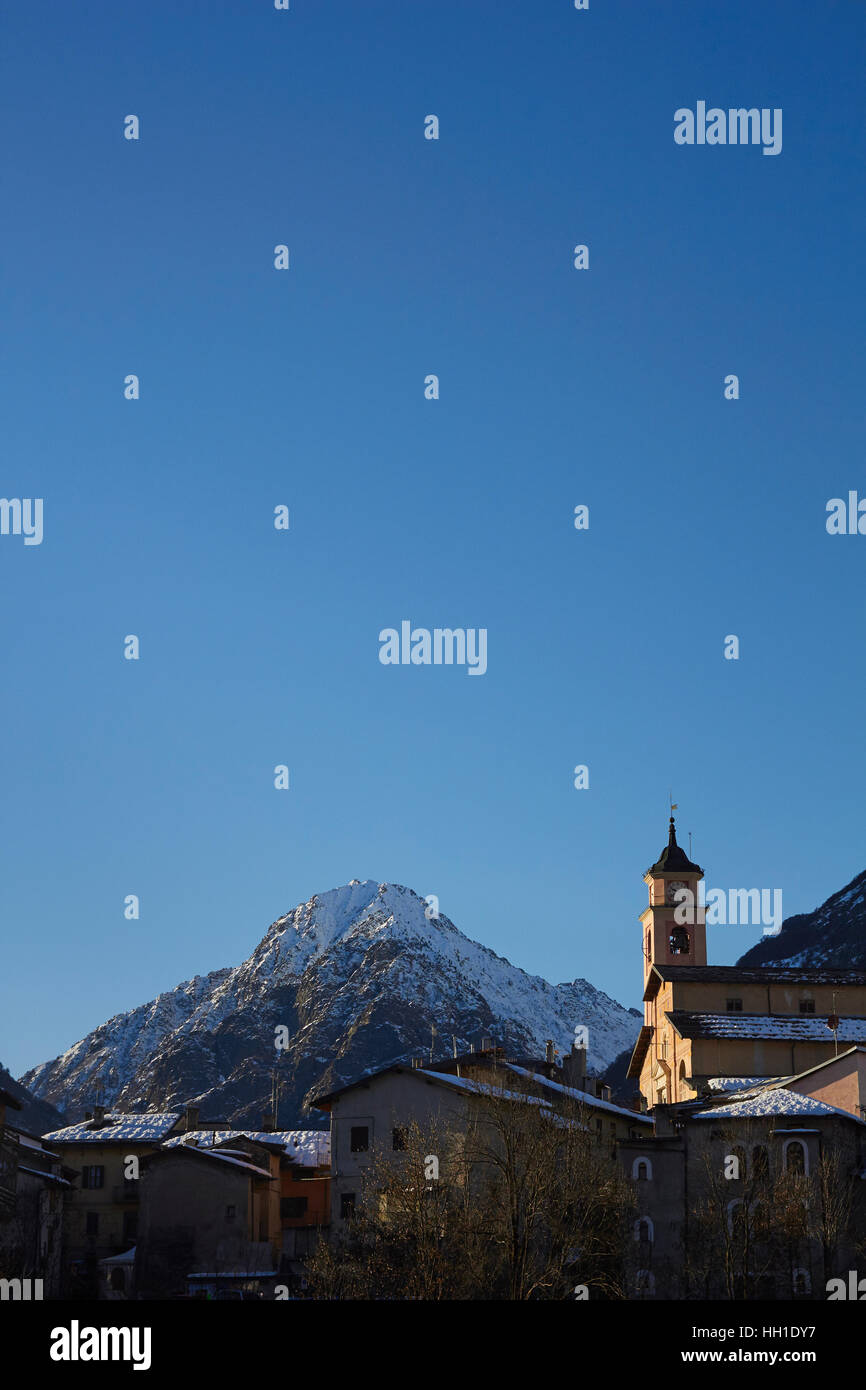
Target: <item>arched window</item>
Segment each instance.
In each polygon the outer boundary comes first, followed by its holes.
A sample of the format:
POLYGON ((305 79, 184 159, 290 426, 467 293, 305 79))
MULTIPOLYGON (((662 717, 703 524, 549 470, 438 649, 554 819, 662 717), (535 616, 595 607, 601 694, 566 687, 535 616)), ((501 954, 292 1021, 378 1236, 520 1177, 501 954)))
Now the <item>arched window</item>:
POLYGON ((753 1176, 756 1183, 766 1182, 769 1177, 769 1159, 768 1152, 765 1146, 759 1145, 754 1147, 752 1152, 753 1176))
POLYGON ((682 1060, 679 1068, 679 1082, 681 1088, 689 1088, 689 1083, 685 1060, 682 1060))
POLYGON ((809 1271, 803 1268, 795 1268, 792 1273, 792 1280, 793 1292, 795 1296, 803 1296, 808 1295, 811 1291, 811 1280, 809 1271))
POLYGON ((785 1171, 797 1174, 808 1175, 808 1156, 805 1144, 799 1140, 787 1140, 784 1144, 784 1165, 785 1171))
POLYGON ((683 926, 677 926, 671 931, 669 940, 670 952, 673 955, 686 955, 690 953, 690 940, 688 931, 683 926))
POLYGON ((652 1164, 650 1159, 646 1157, 639 1157, 634 1160, 632 1170, 632 1178, 635 1180, 652 1180, 652 1164))
POLYGON ((727 1206, 728 1232, 735 1237, 743 1237, 746 1216, 746 1212, 742 1199, 737 1198, 730 1201, 727 1206))
POLYGON ((642 1244, 649 1245, 654 1244, 654 1226, 651 1218, 646 1215, 637 1219, 634 1224, 634 1240, 642 1244))

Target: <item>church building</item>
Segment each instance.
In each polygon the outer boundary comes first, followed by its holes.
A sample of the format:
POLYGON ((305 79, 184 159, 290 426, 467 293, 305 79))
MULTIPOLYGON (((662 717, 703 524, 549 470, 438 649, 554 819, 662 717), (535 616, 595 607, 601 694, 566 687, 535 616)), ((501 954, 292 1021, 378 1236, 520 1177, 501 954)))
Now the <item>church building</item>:
POLYGON ((857 970, 724 967, 707 965, 705 908, 698 903, 698 886, 704 874, 677 843, 673 814, 666 848, 644 876, 649 902, 640 918, 644 993, 644 1021, 633 1052, 627 1076, 639 1081, 643 1109, 693 1100, 700 1096, 733 1089, 745 1079, 755 1082, 796 1076, 853 1047, 866 1045, 866 971, 857 970), (683 890, 690 891, 691 912, 676 911, 684 899, 683 890))

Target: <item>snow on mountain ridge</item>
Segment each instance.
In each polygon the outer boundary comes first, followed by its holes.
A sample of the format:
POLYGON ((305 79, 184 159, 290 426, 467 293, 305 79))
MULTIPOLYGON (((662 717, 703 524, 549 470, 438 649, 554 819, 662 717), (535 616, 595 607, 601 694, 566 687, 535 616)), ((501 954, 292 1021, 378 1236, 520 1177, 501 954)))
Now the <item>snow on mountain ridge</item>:
POLYGON ((403 885, 357 881, 315 896, 273 922, 249 957, 239 965, 197 977, 127 1013, 113 1017, 60 1056, 31 1070, 24 1079, 33 1091, 70 1110, 91 1103, 99 1086, 106 1103, 128 1108, 205 1100, 226 1110, 226 1118, 254 1118, 256 1106, 267 1107, 275 1025, 288 1025, 292 1043, 277 1061, 290 1078, 297 1122, 304 1118, 308 1101, 323 1089, 430 1046, 431 1024, 441 1032, 440 1052, 455 1034, 461 1048, 487 1034, 515 1053, 541 1053, 548 1037, 564 1052, 578 1023, 589 1027, 589 1064, 599 1071, 635 1039, 640 1019, 582 979, 555 985, 527 973, 465 935, 443 914, 428 917, 428 902, 403 885))

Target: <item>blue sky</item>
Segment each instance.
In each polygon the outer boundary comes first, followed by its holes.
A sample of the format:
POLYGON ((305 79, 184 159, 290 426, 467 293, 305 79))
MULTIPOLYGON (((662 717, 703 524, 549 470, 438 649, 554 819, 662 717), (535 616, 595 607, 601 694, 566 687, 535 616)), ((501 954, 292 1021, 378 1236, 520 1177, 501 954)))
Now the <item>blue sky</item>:
MULTIPOLYGON (((0 536, 3 725, 0 1058, 16 1073, 52 1056, 105 1019, 192 975, 244 959, 273 919, 310 896, 356 877, 396 881, 433 895, 462 931, 552 981, 584 976, 628 1005, 639 1003, 641 875, 666 842, 669 786, 710 886, 783 888, 785 914, 809 910, 863 869, 863 538, 826 535, 826 501, 866 485, 863 457, 864 8, 856 4, 735 0, 723 7, 599 0, 577 13, 567 0, 295 1, 287 14, 262 1, 118 4, 16 6, 4 21, 4 496, 44 498, 44 543, 0 536), (486 627, 489 670, 380 665, 378 632, 407 618, 419 627, 486 627), (697 104, 783 108, 783 150, 675 145, 673 111, 697 104), (141 637, 141 660, 122 659, 127 633, 141 637), (123 400, 126 374, 140 375, 141 400, 123 400), (277 504, 291 508, 290 532, 272 529, 277 504), (590 270, 572 268, 575 244, 590 246, 590 270), (122 138, 127 113, 141 118, 140 141, 122 138), (290 766, 291 790, 274 790, 274 766, 290 766), (272 268, 277 243, 290 246, 290 271, 272 268), (590 789, 573 789, 574 765, 589 765, 590 789), (590 506, 590 530, 574 531, 576 504, 590 506), (440 400, 424 400, 426 374, 440 376, 440 400), (123 919, 128 893, 141 897, 140 920, 123 919), (722 398, 729 372, 740 376, 740 400, 722 398), (440 140, 422 138, 427 114, 440 117, 440 140), (722 658, 728 633, 741 640, 739 661, 722 658)), ((760 935, 756 926, 711 931, 710 959, 729 964, 760 935)))

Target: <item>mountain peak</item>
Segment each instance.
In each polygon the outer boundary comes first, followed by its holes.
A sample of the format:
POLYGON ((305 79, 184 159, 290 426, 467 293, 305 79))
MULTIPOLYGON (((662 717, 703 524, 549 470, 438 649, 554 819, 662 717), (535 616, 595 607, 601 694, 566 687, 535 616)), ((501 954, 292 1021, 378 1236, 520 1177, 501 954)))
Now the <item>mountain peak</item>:
POLYGON ((51 1100, 73 1118, 91 1103, 98 1085, 108 1106, 130 1110, 198 1103, 208 1116, 257 1125, 269 1102, 274 1067, 284 1081, 281 1122, 310 1125, 309 1103, 316 1095, 394 1061, 429 1052, 432 1039, 444 1057, 490 1037, 514 1055, 542 1054, 548 1037, 565 1053, 579 1023, 589 1028, 588 1064, 599 1071, 635 1039, 639 1018, 582 979, 557 985, 529 974, 465 935, 427 899, 402 884, 353 879, 348 884, 317 894, 274 921, 246 961, 237 967, 200 976, 101 1026, 61 1056, 32 1070, 23 1079, 35 1095, 51 1100), (288 1029, 289 1048, 275 1053, 275 1031, 288 1029))

